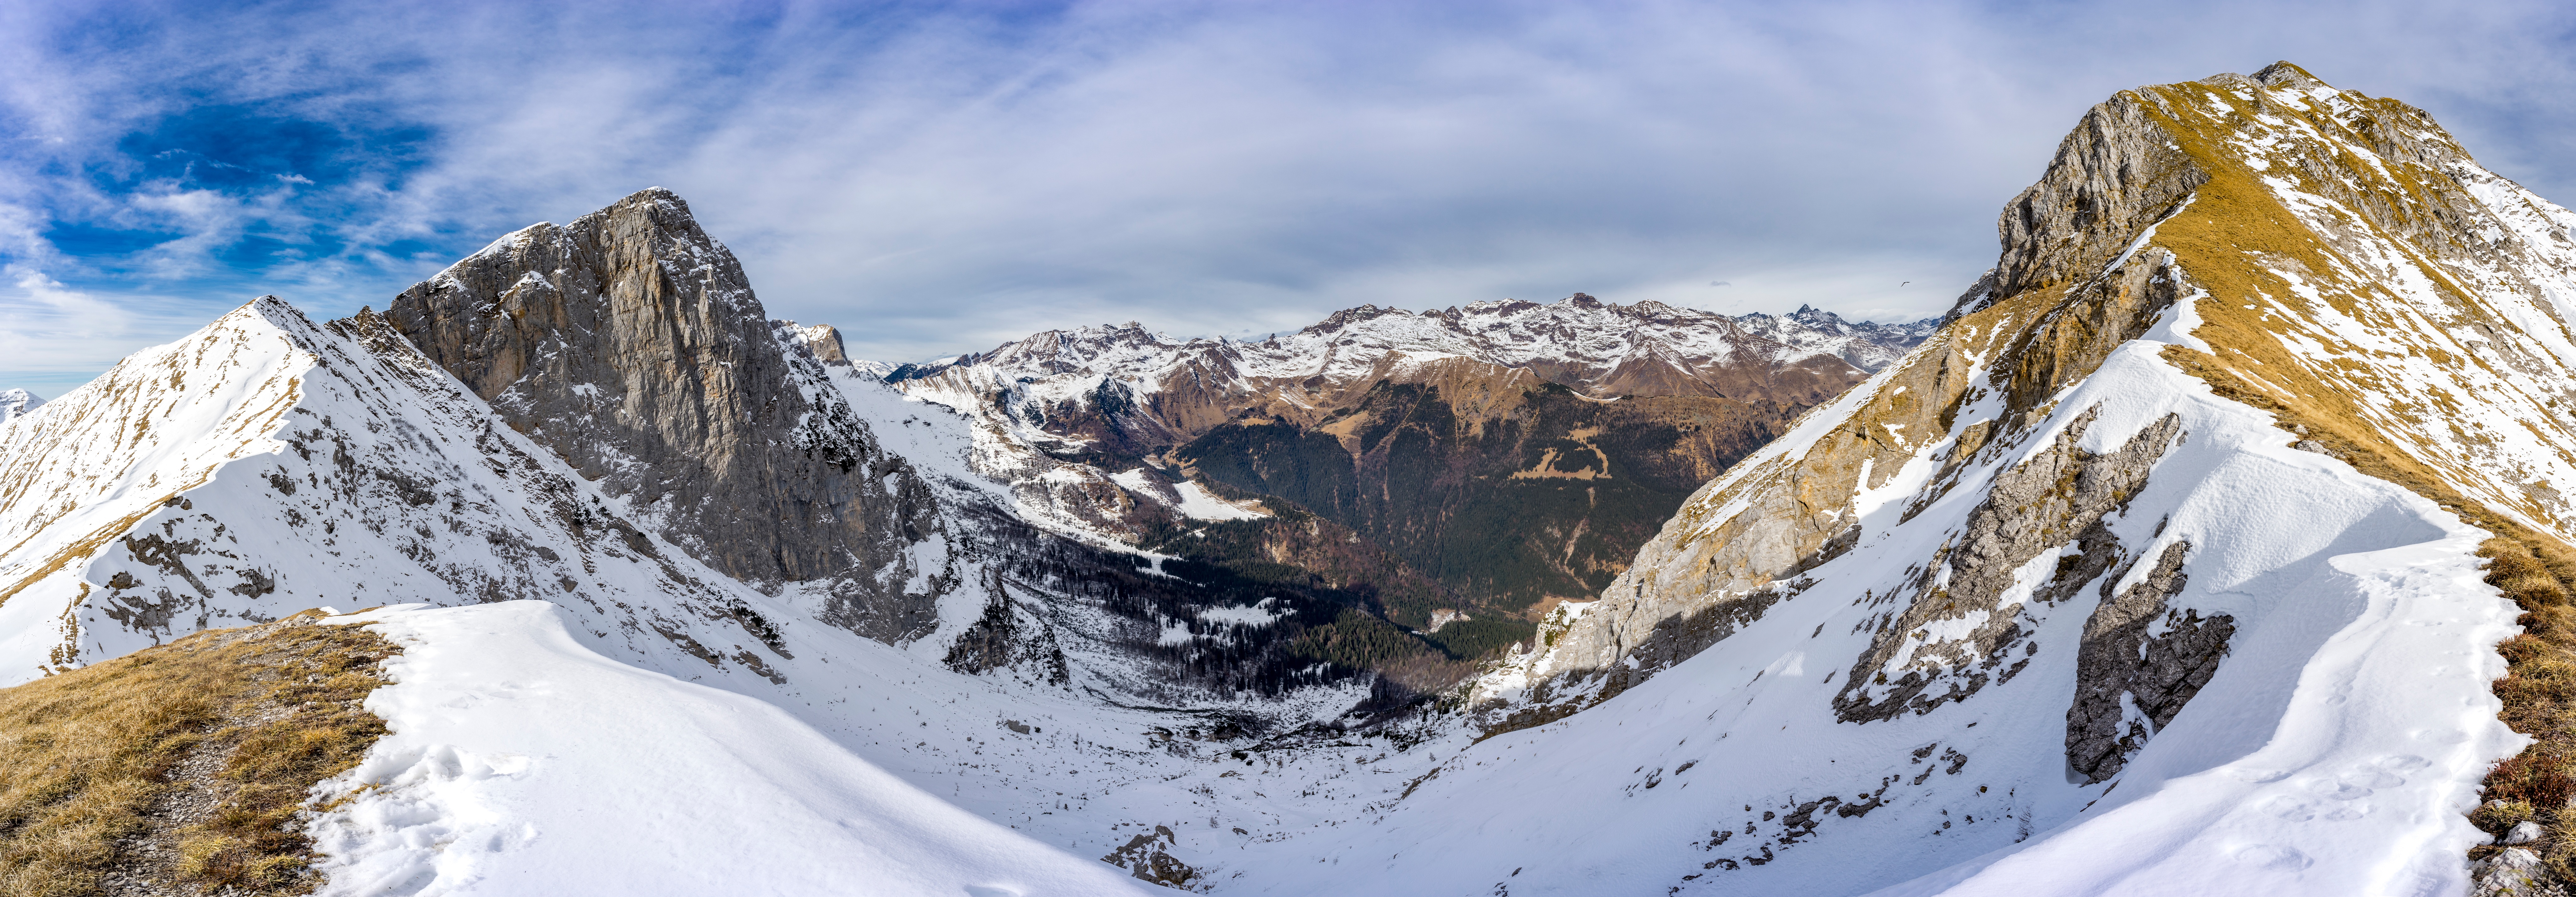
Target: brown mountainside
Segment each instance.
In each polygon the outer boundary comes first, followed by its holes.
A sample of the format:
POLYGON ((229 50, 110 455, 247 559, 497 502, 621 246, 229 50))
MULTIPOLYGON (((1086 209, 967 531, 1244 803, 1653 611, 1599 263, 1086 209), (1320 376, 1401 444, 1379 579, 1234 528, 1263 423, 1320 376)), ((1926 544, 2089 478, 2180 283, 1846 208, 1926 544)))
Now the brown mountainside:
POLYGON ((1647 302, 1621 306, 1580 294, 1558 303, 1492 302, 1422 313, 1372 307, 1344 310, 1305 330, 1260 341, 1174 340, 1133 325, 1052 331, 945 364, 897 369, 886 378, 907 393, 976 414, 992 445, 987 472, 1015 483, 1024 503, 1043 506, 1131 542, 1153 523, 1188 517, 1129 488, 1140 478, 1159 491, 1183 481, 1311 511, 1383 547, 1448 590, 1442 601, 1389 601, 1386 614, 1406 626, 1425 627, 1440 609, 1515 616, 1599 591, 1697 485, 1776 436, 1787 419, 1862 380, 1929 333, 1933 324, 1848 324, 1825 312, 1731 317, 1647 302))

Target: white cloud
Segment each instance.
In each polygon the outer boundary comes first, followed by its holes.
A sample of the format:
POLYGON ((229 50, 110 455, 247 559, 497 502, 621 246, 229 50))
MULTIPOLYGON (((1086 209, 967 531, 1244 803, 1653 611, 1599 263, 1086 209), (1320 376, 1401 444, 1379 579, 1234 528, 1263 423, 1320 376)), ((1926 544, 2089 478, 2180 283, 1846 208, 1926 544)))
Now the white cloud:
POLYGON ((12 284, 0 293, 0 359, 22 380, 33 381, 26 387, 49 399, 69 386, 57 377, 83 378, 114 363, 114 357, 100 357, 100 348, 124 344, 132 334, 134 316, 122 306, 67 288, 39 271, 11 265, 0 271, 12 284))
POLYGON ((1181 334, 1289 330, 1362 301, 1420 309, 1506 296, 1545 301, 1577 291, 1739 312, 1816 305, 1859 318, 1935 315, 1993 259, 1995 210, 2037 175, 2082 110, 2118 89, 2295 59, 2331 81, 2428 107, 2489 162, 2547 195, 2576 195, 2576 164, 2558 152, 2576 132, 2569 10, 2543 3, 2488 3, 2427 19, 2417 3, 2318 8, 2210 2, 2113 7, 1959 3, 1319 4, 1080 3, 1043 8, 427 6, 165 11, 169 27, 90 44, 46 39, 83 21, 78 6, 0 11, 0 123, 31 137, 0 145, 0 255, 108 295, 89 275, 169 278, 149 295, 201 292, 205 318, 260 290, 333 314, 383 300, 456 254, 535 219, 565 220, 651 184, 675 188, 743 258, 772 313, 841 325, 856 352, 899 360, 985 347, 1039 328, 1135 318, 1181 334), (335 178, 313 171, 265 171, 268 186, 199 198, 62 174, 123 171, 116 141, 189 103, 230 103, 354 128, 419 127, 418 160, 335 178), (43 215, 166 227, 179 234, 113 273, 83 253, 41 246, 45 222, 12 223, 10 203, 43 215), (281 244, 248 263, 234 249, 251 233, 281 244))

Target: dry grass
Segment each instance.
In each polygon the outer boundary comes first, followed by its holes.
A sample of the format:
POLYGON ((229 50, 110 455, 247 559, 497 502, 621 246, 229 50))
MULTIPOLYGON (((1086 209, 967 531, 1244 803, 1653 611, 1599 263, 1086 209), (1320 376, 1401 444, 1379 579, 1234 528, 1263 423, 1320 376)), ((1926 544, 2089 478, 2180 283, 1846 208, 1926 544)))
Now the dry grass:
MULTIPOLYGON (((2462 468, 2480 459, 2421 457, 2404 449, 2447 429, 2444 412, 2459 400, 2466 380, 2410 393, 2363 363, 2318 363, 2278 334, 2307 327, 2325 310, 2394 332, 2414 325, 2395 316, 2388 290, 2366 277, 2345 279, 2335 250, 2257 179, 2276 175, 2306 182, 2307 174, 2278 170, 2261 175, 2238 163, 2226 142, 2239 125, 2259 114, 2294 114, 2276 104, 2259 108, 2225 93, 2186 84, 2145 89, 2172 102, 2147 110, 2211 175, 2188 212, 2159 227, 2156 238, 2215 300, 2196 305, 2204 321, 2194 332, 2215 354, 2168 347, 2163 357, 2207 383, 2220 396, 2273 412, 2281 428, 2300 432, 2363 473, 2403 486, 2495 535, 2479 551, 2489 562, 2486 580, 2518 604, 2525 633, 2497 646, 2510 665, 2508 675, 2494 683, 2504 723, 2536 740, 2528 749, 2491 769, 2485 781, 2486 802, 2470 819, 2484 830, 2500 833, 2523 820, 2539 821, 2550 833, 2539 846, 2554 875, 2576 882, 2576 812, 2566 805, 2576 794, 2576 600, 2576 552, 2555 535, 2537 532, 2460 491, 2453 483, 2477 481, 2462 468), (2312 299, 2276 269, 2285 266, 2304 270, 2312 299), (2215 92, 2233 111, 2214 115, 2196 105, 2215 92)), ((2400 247, 2425 228, 2410 209, 2444 209, 2459 201, 2456 191, 2424 182, 2405 164, 2386 167, 2388 206, 2354 223, 2400 247)), ((2494 313, 2471 289, 2443 278, 2435 264, 2433 289, 2465 320, 2486 320, 2494 313)), ((2411 122, 2414 113, 2391 100, 2361 101, 2376 116, 2411 122)), ((2429 343, 2422 350, 2440 366, 2466 366, 2483 362, 2445 355, 2429 343)), ((2329 117, 2300 113, 2325 133, 2345 127, 2329 117)), ((2525 505, 2513 509, 2546 520, 2548 509, 2525 505)), ((2362 165, 2345 157, 2328 166, 2358 171, 2362 165)), ((2312 185, 2330 196, 2332 184, 2312 185)))
POLYGON ((384 680, 376 664, 399 650, 383 638, 356 627, 319 624, 311 611, 273 623, 213 632, 0 691, 0 894, 46 897, 132 893, 307 894, 317 885, 307 839, 293 828, 314 783, 352 767, 386 728, 358 703, 384 680))
MULTIPOLYGON (((2486 579, 2519 605, 2524 633, 2497 646, 2509 663, 2509 673, 2492 687, 2504 705, 2499 717, 2512 728, 2536 739, 2525 751, 2494 766, 2484 781, 2483 804, 2470 818, 2481 829, 2498 834, 2524 820, 2539 822, 2549 833, 2538 845, 2551 872, 2562 880, 2576 880, 2576 813, 2567 808, 2576 793, 2576 701, 2576 605, 2571 605, 2571 586, 2576 586, 2576 554, 2553 540, 2525 533, 2522 538, 2498 538, 2487 541, 2479 553, 2490 560, 2486 579)), ((2473 858, 2492 852, 2492 848, 2479 848, 2473 858)))

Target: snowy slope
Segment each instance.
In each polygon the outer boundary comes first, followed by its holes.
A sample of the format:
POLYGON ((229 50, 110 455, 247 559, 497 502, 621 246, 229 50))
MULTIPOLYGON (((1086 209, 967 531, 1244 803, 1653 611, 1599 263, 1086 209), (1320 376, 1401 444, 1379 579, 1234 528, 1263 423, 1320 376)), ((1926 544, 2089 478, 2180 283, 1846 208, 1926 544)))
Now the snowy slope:
POLYGON ((1065 853, 931 795, 855 755, 774 705, 611 661, 586 646, 562 611, 545 602, 515 601, 467 608, 391 607, 341 619, 366 624, 404 647, 387 669, 396 683, 370 694, 367 706, 393 729, 359 767, 321 788, 336 796, 372 784, 312 823, 333 894, 704 894, 713 892, 1011 897, 1019 895, 1133 895, 1145 888, 1114 867, 1065 853))
MULTIPOLYGON (((1601 705, 1550 725, 1499 734, 1460 753, 1358 837, 1313 852, 1328 862, 1282 862, 1258 893, 1320 893, 1361 880, 1386 883, 1386 893, 1465 893, 1460 882, 1511 895, 1685 892, 1818 894, 1949 893, 2411 893, 2459 889, 2462 851, 2484 839, 2461 819, 2487 763, 2521 744, 2499 723, 2484 684, 2504 671, 2490 646, 2513 632, 2511 608, 2480 583, 2475 548, 2486 536, 2424 500, 2321 455, 2291 449, 2260 413, 2217 397, 2155 357, 2159 341, 2134 340, 2058 403, 2063 413, 1985 471, 2023 463, 2090 410, 2079 446, 2106 453, 2171 414, 2186 435, 2110 529, 2145 556, 2193 544, 2189 584, 2173 603, 2234 620, 2229 661, 2113 783, 2071 784, 2063 742, 2091 596, 2050 603, 2030 596, 2063 556, 2054 550, 2029 562, 2000 610, 2026 631, 2004 661, 2031 663, 1958 705, 1859 726, 1836 717, 1834 699, 1869 648, 1902 571, 1952 538, 1980 493, 1958 488, 1907 522, 1903 500, 1861 508, 1862 545, 1807 574, 1815 581, 1713 647, 1601 705)), ((1905 496, 1938 468, 1928 456, 1882 487, 1905 496)))
MULTIPOLYGON (((635 668, 767 702, 877 770, 1092 863, 1162 825, 1175 830, 1121 864, 1160 857, 1194 870, 1200 885, 1231 867, 1218 850, 1331 822, 1362 789, 1352 761, 1388 753, 1383 736, 1286 754, 1264 766, 1293 783, 1237 790, 1232 751, 1252 744, 1240 729, 1276 734, 1335 720, 1368 695, 1367 682, 1319 675, 1277 696, 1199 692, 1173 663, 1238 644, 1250 610, 1164 600, 1122 617, 1093 593, 1050 591, 1047 545, 975 525, 979 486, 966 474, 963 418, 859 377, 845 385, 876 439, 953 492, 942 499, 959 557, 924 557, 922 566, 976 586, 951 593, 933 636, 890 646, 826 621, 830 596, 791 586, 771 595, 722 576, 625 517, 614 500, 500 421, 487 405, 370 316, 317 325, 283 302, 264 298, 178 342, 139 353, 46 412, 0 430, 1 642, 9 682, 127 652, 198 629, 273 619, 313 606, 462 605, 535 597, 551 604, 586 650, 635 668), (968 673, 952 662, 961 633, 990 621, 997 605, 1027 641, 1062 649, 1063 675, 1018 660, 968 673)), ((423 889, 462 887, 500 865, 401 866, 400 847, 412 834, 481 824, 483 810, 461 803, 418 806, 421 829, 349 829, 333 849, 372 870, 428 869, 423 889)), ((513 705, 488 701, 439 725, 508 727, 513 705)), ((575 839, 574 830, 538 821, 534 844, 575 839)), ((658 717, 654 705, 617 707, 640 722, 658 717)))
POLYGON ((2004 262, 1943 333, 1703 488, 1598 602, 1562 607, 1537 642, 1473 686, 1479 742, 1451 758, 1358 836, 1278 867, 1273 893, 1308 893, 1356 880, 1487 893, 2460 893, 2467 848, 2487 839, 2464 820, 2486 768, 2525 743, 2496 719, 2497 642, 2515 632, 2515 608, 2481 581, 2480 543, 2507 524, 2570 536, 2557 484, 2575 476, 2576 434, 2552 408, 2576 383, 2564 350, 2575 245, 2555 225, 2566 213, 2477 167, 2418 111, 2327 87, 2288 66, 2124 93, 2087 116, 2043 180, 2006 209, 2004 262))
POLYGON ((62 401, 64 412, 35 416, 0 433, 0 543, 10 547, 0 559, 0 623, 10 682, 40 674, 27 657, 65 664, 113 656, 203 627, 272 619, 317 604, 456 603, 544 594, 584 606, 637 651, 670 653, 713 625, 726 643, 751 638, 734 609, 758 597, 608 514, 596 491, 493 418, 486 406, 365 317, 324 327, 274 298, 263 298, 176 343, 139 353, 62 401))

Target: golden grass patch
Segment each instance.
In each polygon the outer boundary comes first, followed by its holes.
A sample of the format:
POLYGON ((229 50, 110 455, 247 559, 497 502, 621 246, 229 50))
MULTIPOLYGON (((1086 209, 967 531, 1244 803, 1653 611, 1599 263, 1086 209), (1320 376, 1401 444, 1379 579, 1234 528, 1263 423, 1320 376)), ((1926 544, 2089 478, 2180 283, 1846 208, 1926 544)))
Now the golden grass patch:
POLYGON ((319 885, 308 842, 295 825, 315 783, 353 767, 386 728, 358 704, 384 681, 377 664, 400 650, 379 636, 354 626, 323 624, 309 611, 270 624, 197 633, 172 643, 0 691, 0 894, 52 897, 105 894, 137 887, 186 893, 301 894, 319 885))
MULTIPOLYGON (((2534 737, 2533 745, 2492 768, 2484 780, 2483 803, 2469 818, 2479 828, 2499 835, 2521 821, 2539 822, 2548 834, 2532 846, 2540 851, 2551 873, 2563 881, 2576 880, 2576 813, 2567 806, 2576 796, 2576 607, 2570 604, 2570 588, 2576 588, 2576 553, 2553 539, 2516 528, 2497 528, 2513 535, 2488 540, 2479 553, 2489 559, 2487 582, 2498 587, 2524 611, 2519 620, 2526 632, 2497 646, 2509 664, 2509 674, 2492 685, 2504 705, 2499 717, 2515 731, 2534 737)), ((2471 857, 2482 858, 2498 848, 2478 847, 2471 857)))

